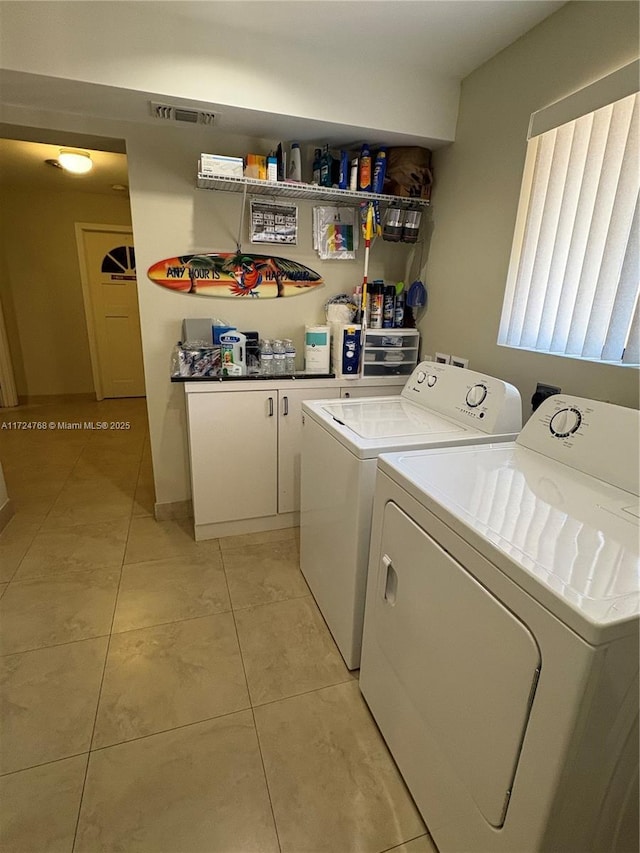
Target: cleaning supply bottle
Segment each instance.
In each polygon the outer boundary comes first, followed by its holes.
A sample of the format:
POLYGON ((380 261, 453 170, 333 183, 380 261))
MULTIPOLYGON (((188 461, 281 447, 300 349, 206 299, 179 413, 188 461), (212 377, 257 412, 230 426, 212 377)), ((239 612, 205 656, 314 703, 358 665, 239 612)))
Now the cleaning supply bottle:
POLYGON ((402 328, 404 324, 405 294, 403 290, 399 292, 396 292, 394 318, 394 328, 402 328))
POLYGON ((220 336, 221 371, 223 376, 231 376, 246 375, 247 371, 246 362, 246 337, 243 333, 233 330, 220 336))
POLYGON ((366 142, 362 147, 360 155, 359 170, 359 185, 358 189, 361 191, 367 192, 371 191, 371 155, 369 146, 366 142))
POLYGON ((343 189, 347 189, 349 184, 349 156, 347 150, 340 150, 340 164, 339 175, 338 188, 343 189))
POLYGON ((384 287, 383 296, 383 317, 382 328, 394 328, 396 288, 392 283, 384 287))
POLYGON ((295 373, 296 369, 295 365, 296 357, 296 349, 291 339, 285 339, 284 343, 285 345, 285 373, 289 375, 295 373))
POLYGON ((374 168, 373 172, 372 191, 378 194, 382 194, 386 172, 387 158, 387 149, 383 147, 378 150, 375 160, 374 168))
POLYGON ((332 156, 329 150, 328 144, 326 144, 323 149, 321 158, 320 177, 320 186, 331 187, 332 185, 332 156))
POLYGON ((351 161, 350 165, 349 190, 353 192, 356 192, 358 188, 358 183, 359 161, 358 157, 354 157, 351 161))
POLYGON ((321 175, 321 164, 322 152, 320 148, 316 148, 314 153, 314 157, 312 167, 312 184, 320 185, 321 175))
POLYGON ((298 142, 293 142, 291 145, 288 178, 293 181, 302 182, 301 160, 300 147, 298 142))
POLYGON ((371 306, 370 321, 369 325, 371 329, 379 329, 383 328, 383 311, 384 289, 384 281, 380 280, 375 280, 371 286, 371 306))

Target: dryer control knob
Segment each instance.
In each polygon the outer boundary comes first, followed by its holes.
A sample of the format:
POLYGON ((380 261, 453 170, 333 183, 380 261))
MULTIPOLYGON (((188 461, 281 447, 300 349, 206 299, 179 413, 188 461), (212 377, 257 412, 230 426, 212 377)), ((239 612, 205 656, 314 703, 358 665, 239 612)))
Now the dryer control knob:
POLYGON ((432 387, 436 384, 437 380, 437 376, 432 374, 429 374, 427 378, 427 386, 432 387))
POLYGON ((470 407, 477 407, 483 403, 487 395, 487 389, 485 385, 481 384, 476 384, 468 392, 466 398, 467 405, 470 407))
POLYGON ((418 371, 416 379, 418 384, 422 384, 425 380, 426 379, 426 375, 424 371, 420 370, 421 371, 418 371))
POLYGON ((576 409, 572 407, 563 409, 555 413, 550 422, 550 431, 554 436, 563 438, 575 433, 580 426, 582 419, 581 413, 576 409))

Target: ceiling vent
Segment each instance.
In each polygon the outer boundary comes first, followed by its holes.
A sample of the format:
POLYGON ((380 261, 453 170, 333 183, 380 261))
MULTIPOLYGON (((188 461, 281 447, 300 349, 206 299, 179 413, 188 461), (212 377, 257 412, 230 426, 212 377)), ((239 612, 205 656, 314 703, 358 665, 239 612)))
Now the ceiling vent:
POLYGON ((150 102, 152 115, 156 118, 169 121, 174 121, 191 124, 208 125, 212 125, 215 118, 215 113, 206 111, 196 110, 154 102, 150 102))

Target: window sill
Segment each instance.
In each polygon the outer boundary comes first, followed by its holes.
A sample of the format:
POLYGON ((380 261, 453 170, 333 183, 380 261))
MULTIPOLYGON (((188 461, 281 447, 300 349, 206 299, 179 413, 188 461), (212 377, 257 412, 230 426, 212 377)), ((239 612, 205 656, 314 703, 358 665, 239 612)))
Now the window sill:
POLYGON ((524 352, 533 353, 544 356, 551 356, 583 362, 625 368, 631 368, 640 369, 640 364, 636 363, 625 363, 618 361, 605 360, 575 355, 570 355, 565 353, 545 351, 532 348, 505 344, 498 342, 498 346, 508 349, 524 352))

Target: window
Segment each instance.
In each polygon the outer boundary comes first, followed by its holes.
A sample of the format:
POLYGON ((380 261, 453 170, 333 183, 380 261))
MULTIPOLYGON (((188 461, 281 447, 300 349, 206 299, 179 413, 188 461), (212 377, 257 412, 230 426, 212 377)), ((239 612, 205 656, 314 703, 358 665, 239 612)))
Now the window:
POLYGON ((626 364, 640 363, 639 274, 639 218, 638 202, 640 181, 638 67, 636 62, 532 116, 528 147, 498 341, 502 345, 567 356, 626 364))

